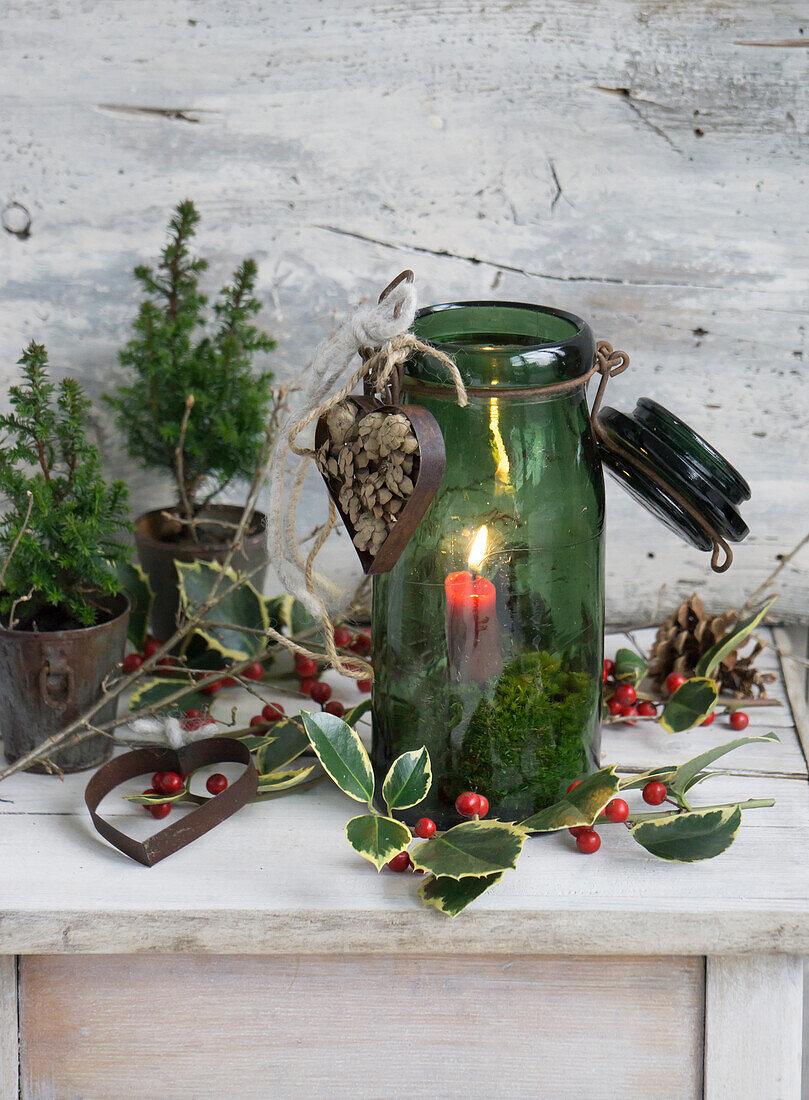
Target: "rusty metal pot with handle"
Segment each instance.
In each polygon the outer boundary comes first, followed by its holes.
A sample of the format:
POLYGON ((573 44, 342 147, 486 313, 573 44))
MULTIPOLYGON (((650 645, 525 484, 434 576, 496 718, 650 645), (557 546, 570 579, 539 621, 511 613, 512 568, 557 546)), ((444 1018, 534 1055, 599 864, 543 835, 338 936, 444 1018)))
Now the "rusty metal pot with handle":
MULTIPOLYGON (((25 631, 0 628, 0 732, 3 738, 6 759, 12 763, 79 716, 98 699, 104 678, 123 660, 130 609, 127 597, 121 594, 103 601, 111 617, 96 626, 59 631, 25 631)), ((73 746, 54 753, 52 761, 63 772, 72 772, 96 767, 110 756, 113 741, 102 735, 94 735, 73 746)), ((112 700, 94 716, 100 725, 116 716, 117 700, 112 700)), ((47 770, 40 764, 28 770, 41 772, 47 770)))

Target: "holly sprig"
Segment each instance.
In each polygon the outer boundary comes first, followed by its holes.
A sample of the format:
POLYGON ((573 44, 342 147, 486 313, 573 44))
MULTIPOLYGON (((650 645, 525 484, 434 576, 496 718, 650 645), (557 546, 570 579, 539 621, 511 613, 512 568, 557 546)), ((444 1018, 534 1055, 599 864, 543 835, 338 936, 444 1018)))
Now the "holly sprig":
MULTIPOLYGON (((634 722, 641 720, 656 721, 667 733, 680 733, 701 725, 713 723, 716 707, 720 701, 718 685, 714 677, 721 662, 731 651, 741 646, 761 622, 774 602, 774 596, 730 630, 701 657, 691 678, 673 672, 666 680, 667 698, 659 715, 654 694, 640 690, 647 675, 647 665, 642 656, 628 648, 619 648, 613 661, 605 661, 604 670, 605 694, 605 721, 634 722)), ((740 731, 748 725, 748 716, 736 706, 724 701, 731 713, 731 727, 740 731)))
POLYGON ((464 791, 455 802, 460 814, 471 818, 440 832, 429 818, 421 819, 415 829, 424 840, 415 844, 410 828, 394 816, 397 810, 412 809, 425 799, 432 785, 431 763, 426 747, 400 755, 393 762, 381 786, 383 810, 376 805, 378 793, 370 758, 357 732, 347 722, 330 714, 302 714, 303 728, 326 773, 347 796, 366 805, 367 811, 346 824, 346 838, 355 851, 381 871, 384 866, 398 872, 410 870, 428 875, 417 889, 423 904, 454 917, 501 879, 504 873, 515 868, 528 836, 568 829, 575 835, 578 849, 589 854, 601 847, 595 825, 624 824, 632 838, 651 854, 666 860, 688 863, 713 858, 729 848, 739 831, 743 810, 775 805, 773 799, 756 799, 694 808, 686 797, 693 788, 717 773, 706 769, 717 760, 745 743, 778 741, 776 734, 739 738, 684 762, 621 778, 618 765, 611 765, 572 783, 560 801, 520 822, 482 820, 489 808, 484 796, 464 791), (671 804, 671 809, 650 813, 632 812, 621 794, 639 790, 649 805, 671 804))

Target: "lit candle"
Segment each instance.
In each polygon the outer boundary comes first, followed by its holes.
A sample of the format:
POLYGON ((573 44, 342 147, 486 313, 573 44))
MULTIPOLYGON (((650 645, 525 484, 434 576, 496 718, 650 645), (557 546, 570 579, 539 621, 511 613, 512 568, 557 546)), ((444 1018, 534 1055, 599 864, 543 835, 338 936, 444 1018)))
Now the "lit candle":
POLYGON ((477 533, 469 553, 470 571, 464 570, 449 574, 445 581, 446 607, 446 624, 450 677, 457 681, 468 682, 472 681, 483 682, 498 675, 502 669, 496 613, 496 589, 492 582, 478 573, 486 554, 487 546, 487 527, 483 525, 477 533))

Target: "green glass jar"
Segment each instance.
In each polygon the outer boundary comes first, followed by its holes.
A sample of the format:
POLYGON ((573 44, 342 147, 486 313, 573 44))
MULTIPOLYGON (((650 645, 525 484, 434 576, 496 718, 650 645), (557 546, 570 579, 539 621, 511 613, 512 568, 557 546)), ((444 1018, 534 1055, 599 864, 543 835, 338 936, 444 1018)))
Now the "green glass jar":
POLYGON ((556 801, 574 777, 597 767, 603 647, 603 547, 604 491, 601 464, 590 427, 584 382, 548 392, 547 388, 583 377, 593 366, 595 347, 590 327, 573 315, 543 307, 495 302, 476 302, 434 306, 419 312, 413 328, 417 336, 454 357, 469 392, 469 404, 462 409, 441 364, 427 355, 411 360, 404 381, 403 402, 426 407, 436 418, 446 441, 446 470, 440 489, 392 572, 374 578, 373 619, 375 678, 373 701, 373 761, 380 779, 397 754, 427 745, 435 777, 428 801, 404 817, 409 821, 427 812, 442 828, 459 820, 453 801, 464 789, 487 795, 493 816, 516 821, 556 801))

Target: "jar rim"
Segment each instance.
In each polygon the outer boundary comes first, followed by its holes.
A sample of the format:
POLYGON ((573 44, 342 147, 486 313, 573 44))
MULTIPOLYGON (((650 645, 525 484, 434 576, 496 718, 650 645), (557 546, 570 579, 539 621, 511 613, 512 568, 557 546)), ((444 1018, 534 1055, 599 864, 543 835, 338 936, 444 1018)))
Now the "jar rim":
MULTIPOLYGON (((497 344, 497 351, 504 351, 517 348, 522 352, 529 352, 564 346, 579 337, 589 327, 583 319, 567 311, 539 304, 501 300, 470 300, 466 301, 439 303, 420 308, 415 314, 414 325, 424 318, 457 310, 488 308, 507 310, 516 310, 535 315, 546 315, 570 323, 573 327, 574 331, 564 338, 542 341, 526 344, 520 342, 497 344)), ((459 351, 492 350, 484 341, 467 341, 459 342, 435 339, 428 336, 423 336, 424 342, 443 350, 455 352, 459 351)))
MULTIPOLYGON (((518 390, 566 382, 585 375, 594 364, 595 340, 589 325, 577 315, 547 305, 499 300, 472 300, 437 304, 424 307, 416 313, 412 330, 425 344, 449 355, 454 359, 466 385, 505 394, 511 389, 518 390)), ((440 389, 452 384, 444 367, 426 354, 416 354, 407 362, 406 375, 440 389)))

